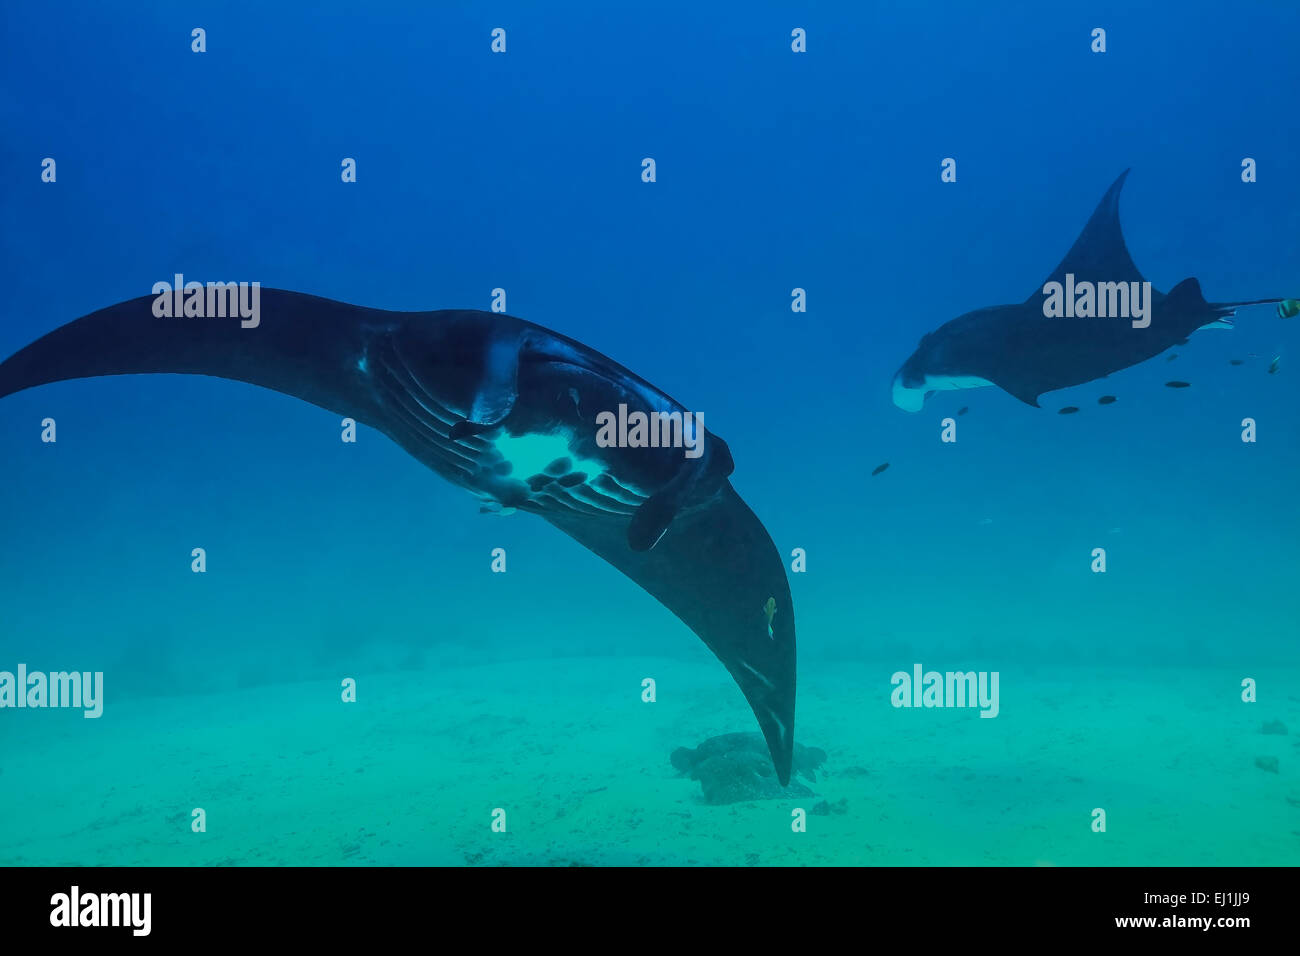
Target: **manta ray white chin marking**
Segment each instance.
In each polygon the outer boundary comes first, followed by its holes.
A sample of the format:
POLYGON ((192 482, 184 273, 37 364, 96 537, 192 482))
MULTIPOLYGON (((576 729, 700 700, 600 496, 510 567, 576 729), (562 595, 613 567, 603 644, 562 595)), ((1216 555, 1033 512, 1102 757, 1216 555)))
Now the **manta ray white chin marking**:
POLYGON ((894 404, 901 409, 911 412, 921 411, 926 397, 924 390, 919 388, 909 388, 902 383, 902 378, 899 376, 894 379, 892 390, 892 399, 894 404))
POLYGON ((921 385, 909 387, 903 383, 902 375, 897 375, 893 382, 892 396, 894 404, 901 409, 913 412, 920 411, 929 395, 935 391, 964 389, 991 386, 992 382, 976 376, 934 376, 926 375, 921 385))
POLYGON ((544 472, 547 466, 558 459, 567 458, 572 461, 572 471, 586 473, 588 481, 604 473, 604 466, 600 462, 579 457, 573 450, 570 443, 571 436, 561 433, 512 435, 504 432, 492 442, 503 458, 513 464, 513 476, 521 479, 544 472))

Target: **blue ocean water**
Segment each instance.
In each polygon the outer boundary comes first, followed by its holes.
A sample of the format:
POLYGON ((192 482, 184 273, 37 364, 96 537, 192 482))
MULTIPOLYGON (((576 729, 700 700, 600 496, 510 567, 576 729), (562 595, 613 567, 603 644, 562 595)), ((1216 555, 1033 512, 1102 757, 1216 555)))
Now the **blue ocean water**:
POLYGON ((1159 290, 1195 275, 1211 302, 1300 295, 1300 136, 1294 118, 1300 9, 1278 3, 665 4, 618 9, 606 4, 320 4, 292 13, 256 4, 51 4, 0 9, 2 358, 62 324, 172 278, 241 279, 387 310, 486 309, 502 287, 511 313, 593 346, 703 414, 737 462, 732 481, 785 554, 804 548, 808 570, 790 575, 799 640, 799 740, 829 754, 816 794, 848 810, 816 817, 803 844, 789 835, 790 800, 748 802, 740 829, 667 762, 671 749, 757 726, 730 677, 682 623, 618 572, 532 515, 492 516, 372 429, 344 445, 336 415, 272 392, 208 377, 132 376, 50 384, 0 400, 0 668, 103 670, 106 715, 0 710, 0 860, 10 863, 701 862, 1295 863, 1300 853, 1297 653, 1297 326, 1266 305, 1241 310, 1233 331, 1200 331, 1173 353, 1027 406, 994 387, 940 394, 914 415, 891 404, 890 380, 924 333, 977 306, 1019 302, 1043 284, 1114 178, 1130 167, 1120 213, 1132 259, 1159 290), (890 676, 914 665, 1002 673, 1000 717, 892 708, 890 676), (431 791, 451 830, 385 825, 431 791), (488 812, 525 806, 508 842, 494 842, 488 812), (192 806, 228 822, 236 793, 241 824, 191 833, 192 806), (312 787, 360 767, 367 789, 312 787), (338 701, 343 676, 359 679, 358 717, 338 701), (660 701, 643 705, 640 680, 659 674, 660 701), (1098 806, 1117 821, 1103 835, 1089 827, 1098 806), (208 573, 190 573, 192 548, 207 549, 208 573), (508 574, 490 572, 494 547, 509 553, 508 574), (957 159, 957 182, 940 182, 943 158, 957 159), (58 443, 40 441, 44 418, 57 421, 58 443), (341 182, 343 158, 356 159, 357 182, 341 182), (1243 679, 1258 682, 1258 702, 1241 701, 1243 679), (1258 441, 1241 441, 1242 419, 1257 421, 1258 441), (791 51, 793 28, 806 30, 807 53, 791 51))

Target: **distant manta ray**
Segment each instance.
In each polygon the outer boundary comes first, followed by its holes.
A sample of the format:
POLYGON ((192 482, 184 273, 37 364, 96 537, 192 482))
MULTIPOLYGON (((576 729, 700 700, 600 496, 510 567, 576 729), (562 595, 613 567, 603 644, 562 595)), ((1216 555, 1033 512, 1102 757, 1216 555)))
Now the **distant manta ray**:
POLYGON ((725 441, 704 430, 702 455, 690 459, 680 447, 603 447, 597 443, 597 414, 618 409, 687 414, 679 403, 612 360, 572 339, 511 316, 481 311, 388 312, 287 291, 262 289, 259 324, 245 329, 234 319, 154 317, 152 295, 113 305, 56 329, 0 363, 0 397, 60 380, 137 373, 199 374, 237 380, 288 394, 377 429, 435 472, 476 494, 489 508, 518 508, 538 514, 625 574, 688 625, 728 669, 750 704, 765 737, 780 783, 788 784, 792 763, 796 677, 794 613, 784 564, 766 529, 727 480, 734 467, 725 441))
POLYGON ((917 412, 935 391, 994 385, 1036 408, 1040 394, 1092 381, 1149 359, 1202 328, 1229 328, 1236 307, 1284 301, 1280 298, 1207 304, 1196 278, 1186 278, 1166 294, 1152 290, 1146 327, 1137 327, 1125 317, 1045 317, 1045 286, 1052 281, 1066 287, 1145 282, 1126 248, 1119 220, 1119 197, 1129 170, 1125 170, 1108 190, 1064 259, 1022 304, 983 308, 963 315, 926 334, 893 379, 892 401, 900 408, 917 412))

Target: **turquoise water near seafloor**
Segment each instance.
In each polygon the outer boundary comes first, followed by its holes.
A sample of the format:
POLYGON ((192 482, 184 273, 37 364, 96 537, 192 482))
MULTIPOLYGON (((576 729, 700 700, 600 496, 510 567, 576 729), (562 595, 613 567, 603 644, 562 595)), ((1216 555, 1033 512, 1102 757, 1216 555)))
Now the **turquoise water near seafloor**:
POLYGON ((1300 134, 1293 122, 1297 61, 1300 12, 1285 4, 1181 4, 1177 17, 1120 4, 917 6, 641 10, 438 7, 302 19, 240 3, 192 10, 55 5, 0 10, 4 200, 0 205, 0 357, 75 316, 136 295, 171 274, 240 279, 390 309, 489 308, 491 289, 506 288, 509 311, 597 348, 704 414, 737 461, 733 482, 785 554, 805 548, 808 571, 790 575, 799 640, 798 741, 828 752, 813 796, 712 806, 668 762, 673 749, 757 726, 733 681, 683 623, 610 567, 531 515, 492 516, 372 430, 343 445, 335 416, 283 396, 226 381, 166 376, 70 381, 0 399, 0 670, 103 670, 108 700, 97 721, 71 711, 0 710, 0 864, 698 864, 1293 865, 1300 861, 1300 719, 1297 327, 1265 307, 1241 310, 1234 330, 1198 332, 1167 356, 1026 406, 992 388, 941 394, 915 416, 890 404, 889 380, 923 333, 976 306, 1024 300, 1062 257, 1112 179, 1131 166, 1120 213, 1132 258, 1160 290, 1194 274, 1211 301, 1300 294, 1300 134), (890 707, 892 673, 924 669, 999 672, 1000 713, 890 707), (939 159, 957 157, 958 182, 939 183, 939 159), (358 158, 358 182, 338 182, 342 156, 358 158), (508 53, 489 54, 492 27, 508 29, 508 53), (207 27, 208 53, 190 53, 190 29, 207 27), (790 53, 792 27, 808 30, 808 54, 790 53), (1089 52, 1092 27, 1108 29, 1108 52, 1089 52), (208 550, 207 574, 190 573, 191 548, 208 550), (39 181, 43 157, 58 159, 57 183, 39 181), (57 444, 38 441, 44 417, 58 421, 57 444), (809 809, 807 833, 791 832, 792 808, 809 809), (341 678, 357 679, 357 703, 340 702, 341 678), (1258 182, 1240 182, 1242 157, 1258 161, 1258 182), (792 288, 808 290, 808 312, 790 312, 792 288), (658 182, 640 182, 644 156, 657 158, 658 182), (940 443, 941 419, 952 416, 959 441, 940 443), (490 573, 496 547, 508 553, 508 573, 490 573), (207 833, 190 831, 193 808, 207 811, 207 833), (1107 573, 1091 572, 1093 548, 1106 549, 1107 573), (1258 441, 1241 442, 1242 419, 1257 421, 1258 441))
MULTIPOLYGON (((870 690, 879 670, 868 665, 810 668, 800 701, 804 739, 824 747, 831 758, 812 798, 703 805, 697 784, 674 774, 663 755, 694 737, 744 727, 743 715, 709 670, 675 658, 604 658, 441 666, 362 677, 363 696, 353 708, 322 705, 336 696, 333 682, 308 682, 120 705, 97 728, 93 747, 79 726, 31 719, 35 732, 6 761, 0 812, 23 825, 5 831, 4 864, 327 865, 1284 865, 1295 861, 1295 776, 1260 773, 1251 762, 1266 753, 1287 769, 1298 759, 1292 736, 1260 736, 1254 712, 1221 700, 1222 673, 1209 669, 1059 667, 1004 671, 1003 714, 983 721, 966 711, 893 711, 870 690), (656 675, 675 693, 652 710, 623 690, 643 673, 656 675), (790 831, 790 809, 824 801, 838 810, 810 817, 806 834, 790 831), (1088 827, 1095 805, 1109 811, 1105 835, 1088 827), (190 809, 207 811, 207 833, 190 833, 190 809), (506 810, 507 832, 490 833, 491 813, 506 810)), ((1259 670, 1265 683, 1297 681, 1295 668, 1259 670)), ((1295 698, 1266 710, 1295 717, 1295 698)))

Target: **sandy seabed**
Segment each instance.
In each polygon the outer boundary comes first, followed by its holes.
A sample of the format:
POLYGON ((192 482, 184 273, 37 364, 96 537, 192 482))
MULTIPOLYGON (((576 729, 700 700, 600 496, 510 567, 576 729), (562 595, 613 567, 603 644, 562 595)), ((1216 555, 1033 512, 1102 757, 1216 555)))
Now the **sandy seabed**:
POLYGON ((23 865, 1294 865, 1300 862, 1300 702, 1300 671, 1260 672, 1260 703, 1241 703, 1238 676, 1211 668, 1105 672, 1087 668, 1001 672, 999 717, 982 720, 975 709, 894 709, 889 703, 891 663, 805 664, 800 675, 798 740, 830 754, 808 797, 706 806, 699 786, 670 767, 669 753, 717 734, 757 729, 739 693, 719 666, 668 659, 598 657, 450 667, 358 677, 358 702, 344 704, 337 682, 271 684, 220 695, 107 700, 104 717, 92 721, 68 711, 6 711, 0 720, 0 864, 23 865), (657 702, 641 702, 641 681, 656 680, 657 702), (806 833, 791 830, 794 808, 808 810, 806 833), (191 832, 191 811, 206 811, 206 833, 191 832), (1106 833, 1092 831, 1093 808, 1106 810, 1106 833), (496 808, 505 810, 506 833, 491 829, 496 808), (1262 732, 1278 720, 1289 733, 1262 732))

